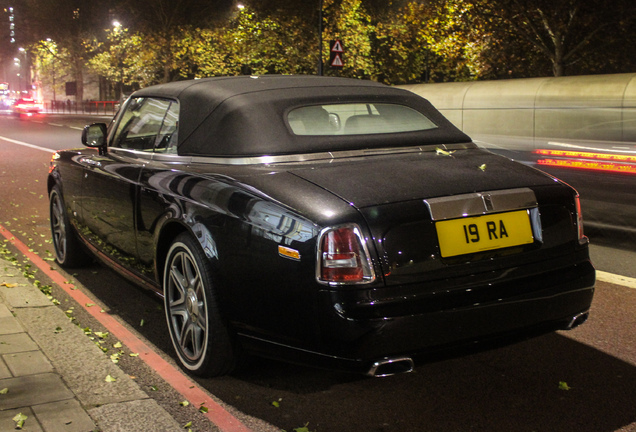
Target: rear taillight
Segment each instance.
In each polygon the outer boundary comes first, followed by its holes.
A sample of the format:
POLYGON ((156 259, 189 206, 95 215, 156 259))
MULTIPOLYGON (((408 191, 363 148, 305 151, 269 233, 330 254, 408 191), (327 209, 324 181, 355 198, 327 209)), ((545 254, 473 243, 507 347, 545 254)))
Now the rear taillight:
POLYGON ((318 246, 317 279, 323 283, 336 284, 355 284, 372 282, 375 278, 366 243, 358 226, 354 225, 347 225, 323 230, 319 239, 318 246))
POLYGON ((588 239, 584 234, 583 221, 581 207, 580 198, 577 192, 575 196, 576 215, 576 219, 578 235, 578 239, 581 244, 587 243, 588 239))

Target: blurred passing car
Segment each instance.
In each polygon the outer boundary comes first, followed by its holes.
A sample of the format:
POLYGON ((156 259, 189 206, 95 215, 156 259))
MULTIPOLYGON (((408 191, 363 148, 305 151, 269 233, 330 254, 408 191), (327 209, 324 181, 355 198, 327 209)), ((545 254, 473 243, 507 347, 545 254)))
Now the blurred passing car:
POLYGON ((21 98, 16 100, 13 106, 13 113, 19 116, 22 115, 30 116, 41 113, 43 109, 43 104, 40 102, 32 98, 21 98))
POLYGON ((133 93, 110 125, 96 124, 85 127, 82 148, 55 153, 48 181, 52 232, 58 264, 71 267, 86 263, 84 247, 126 277, 164 297, 168 330, 181 364, 192 373, 209 376, 228 373, 245 353, 382 376, 411 370, 415 361, 436 352, 486 341, 515 339, 558 329, 570 329, 586 320, 594 292, 595 272, 590 261, 576 191, 551 176, 480 149, 424 99, 409 92, 367 81, 309 76, 248 76, 177 82, 150 87, 133 93))

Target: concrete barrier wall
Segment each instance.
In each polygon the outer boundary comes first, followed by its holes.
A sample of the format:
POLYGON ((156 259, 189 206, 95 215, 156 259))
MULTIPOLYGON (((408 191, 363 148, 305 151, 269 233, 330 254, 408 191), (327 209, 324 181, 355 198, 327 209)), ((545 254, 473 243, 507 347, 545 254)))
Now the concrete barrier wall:
POLYGON ((542 140, 549 139, 603 140, 614 141, 636 141, 636 74, 597 75, 550 78, 541 78, 453 83, 420 84, 400 86, 426 98, 457 126, 469 135, 499 135, 525 137, 542 140))

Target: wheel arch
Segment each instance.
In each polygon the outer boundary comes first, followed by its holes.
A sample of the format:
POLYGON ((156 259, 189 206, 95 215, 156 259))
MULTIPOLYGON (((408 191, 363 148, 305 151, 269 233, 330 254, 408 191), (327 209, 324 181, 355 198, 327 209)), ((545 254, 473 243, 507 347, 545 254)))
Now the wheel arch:
POLYGON ((155 257, 155 273, 156 273, 155 277, 161 288, 163 285, 163 271, 167 255, 171 245, 175 238, 180 234, 184 232, 191 232, 191 230, 179 221, 174 220, 168 222, 163 225, 156 240, 155 257))
POLYGON ((59 177, 59 174, 56 174, 56 171, 52 171, 47 177, 47 195, 50 195, 51 191, 52 191, 53 187, 57 185, 60 189, 62 188, 61 183, 61 181, 59 177))

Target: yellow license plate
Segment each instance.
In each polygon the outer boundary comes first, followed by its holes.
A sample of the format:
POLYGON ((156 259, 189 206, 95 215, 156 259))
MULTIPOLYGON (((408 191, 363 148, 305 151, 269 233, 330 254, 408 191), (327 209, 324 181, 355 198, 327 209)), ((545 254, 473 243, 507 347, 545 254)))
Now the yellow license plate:
POLYGON ((442 257, 448 257, 532 243, 534 240, 529 215, 526 210, 441 221, 436 222, 436 228, 442 257))

